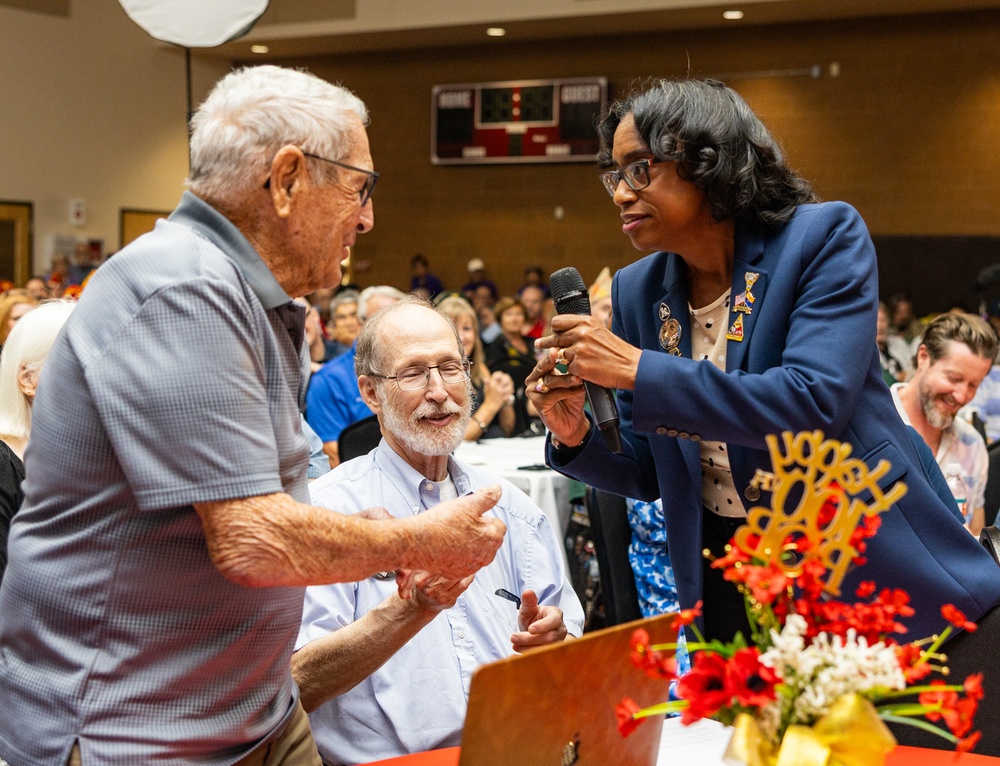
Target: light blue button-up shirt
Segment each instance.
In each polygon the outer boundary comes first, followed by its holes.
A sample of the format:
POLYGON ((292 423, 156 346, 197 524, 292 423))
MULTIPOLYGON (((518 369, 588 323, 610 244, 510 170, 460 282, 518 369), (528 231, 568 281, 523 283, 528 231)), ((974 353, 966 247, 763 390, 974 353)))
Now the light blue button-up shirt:
MULTIPOLYGON (((519 595, 524 588, 534 589, 541 604, 560 607, 568 632, 578 637, 582 633, 583 609, 565 573, 559 539, 545 514, 527 496, 502 478, 451 458, 448 472, 460 496, 491 484, 500 483, 504 492, 490 513, 508 525, 504 542, 492 563, 477 573, 476 578, 452 608, 442 612, 372 675, 350 691, 322 705, 309 717, 321 756, 330 764, 353 764, 459 744, 472 673, 479 665, 512 655, 511 634, 518 631, 516 604, 494 594, 499 587, 519 595)), ((377 450, 341 465, 310 485, 313 504, 349 513, 375 506, 382 506, 399 519, 432 507, 440 502, 439 486, 422 476, 393 451, 384 440, 377 450)), ((396 591, 395 581, 370 578, 360 582, 308 588, 297 648, 355 621, 396 591)))

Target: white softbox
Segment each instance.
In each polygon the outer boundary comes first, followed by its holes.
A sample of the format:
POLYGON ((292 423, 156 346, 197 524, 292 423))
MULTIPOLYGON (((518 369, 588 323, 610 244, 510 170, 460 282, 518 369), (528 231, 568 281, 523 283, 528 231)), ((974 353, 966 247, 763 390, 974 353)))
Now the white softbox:
POLYGON ((201 48, 217 46, 246 34, 267 8, 269 0, 119 0, 127 15, 145 31, 158 40, 187 48, 201 48))

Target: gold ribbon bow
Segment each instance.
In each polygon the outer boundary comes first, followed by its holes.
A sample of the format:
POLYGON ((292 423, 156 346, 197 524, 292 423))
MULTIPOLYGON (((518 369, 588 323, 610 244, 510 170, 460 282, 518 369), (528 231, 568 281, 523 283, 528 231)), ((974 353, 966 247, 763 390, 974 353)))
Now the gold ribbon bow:
POLYGON ((793 725, 788 728, 777 751, 764 739, 754 718, 744 713, 739 715, 734 723, 734 732, 724 757, 725 763, 749 766, 882 766, 888 753, 894 749, 896 742, 870 702, 858 694, 849 694, 838 698, 827 713, 812 726, 793 725))

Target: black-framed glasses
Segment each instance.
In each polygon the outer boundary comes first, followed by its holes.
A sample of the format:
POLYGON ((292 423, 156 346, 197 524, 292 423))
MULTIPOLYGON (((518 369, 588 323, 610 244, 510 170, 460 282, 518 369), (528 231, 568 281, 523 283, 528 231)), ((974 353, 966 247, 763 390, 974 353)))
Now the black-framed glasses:
POLYGON ((649 169, 652 165, 662 161, 655 158, 646 158, 631 163, 619 169, 609 170, 601 173, 599 177, 609 195, 613 198, 619 185, 623 179, 630 189, 637 192, 649 186, 650 182, 649 169))
POLYGON ((380 176, 378 172, 357 167, 338 161, 329 159, 310 152, 302 151, 305 156, 324 161, 349 170, 361 173, 366 175, 365 183, 359 191, 361 204, 362 208, 368 202, 372 195, 375 186, 380 176))
POLYGON ((376 373, 368 373, 374 377, 389 380, 395 380, 400 390, 409 391, 424 389, 429 382, 431 369, 437 369, 442 379, 445 384, 455 384, 467 380, 469 376, 470 364, 468 360, 450 360, 436 365, 407 367, 400 370, 394 375, 383 375, 376 373))

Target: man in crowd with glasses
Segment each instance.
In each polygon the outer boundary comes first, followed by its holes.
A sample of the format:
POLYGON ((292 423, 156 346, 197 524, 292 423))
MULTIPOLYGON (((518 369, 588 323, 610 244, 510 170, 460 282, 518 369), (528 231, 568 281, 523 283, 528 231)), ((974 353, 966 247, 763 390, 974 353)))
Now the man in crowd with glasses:
POLYGON ((311 507, 306 486, 307 444, 299 426, 304 308, 291 297, 338 284, 349 246, 374 224, 370 197, 377 179, 366 138, 366 108, 352 93, 303 72, 268 66, 234 71, 219 82, 192 120, 190 189, 171 216, 99 269, 52 350, 35 399, 24 503, 10 531, 8 568, 0 588, 0 764, 320 764, 290 672, 290 657, 301 616, 304 585, 364 578, 377 571, 411 568, 461 580, 489 562, 502 541, 503 524, 485 513, 501 494, 496 486, 415 517, 383 522, 311 507))
POLYGON ((321 755, 328 763, 360 763, 459 743, 472 673, 478 666, 529 647, 562 640, 582 632, 583 610, 566 575, 560 544, 547 517, 522 492, 487 471, 456 460, 450 455, 462 441, 471 411, 471 387, 461 342, 453 325, 425 301, 411 296, 367 319, 358 337, 355 362, 361 394, 379 419, 383 440, 374 452, 344 463, 309 486, 313 502, 332 513, 383 506, 391 518, 420 517, 442 503, 493 483, 501 483, 504 492, 491 513, 506 523, 507 535, 493 562, 472 577, 451 579, 426 573, 383 572, 357 582, 309 588, 293 668, 321 755), (409 600, 400 599, 400 592, 413 593, 409 600))

